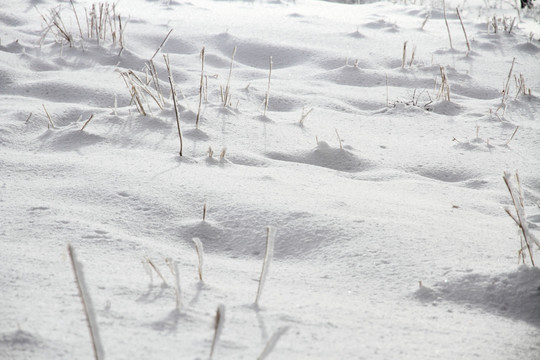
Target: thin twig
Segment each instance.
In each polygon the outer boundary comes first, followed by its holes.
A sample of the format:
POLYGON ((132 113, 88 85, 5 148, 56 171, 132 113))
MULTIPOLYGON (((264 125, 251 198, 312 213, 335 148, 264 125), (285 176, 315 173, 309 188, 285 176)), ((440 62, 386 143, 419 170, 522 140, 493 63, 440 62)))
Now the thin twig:
POLYGON ((173 30, 174 29, 171 29, 166 36, 159 47, 157 49, 153 55, 150 59, 151 61, 156 56, 159 51, 163 46, 168 39, 173 30))

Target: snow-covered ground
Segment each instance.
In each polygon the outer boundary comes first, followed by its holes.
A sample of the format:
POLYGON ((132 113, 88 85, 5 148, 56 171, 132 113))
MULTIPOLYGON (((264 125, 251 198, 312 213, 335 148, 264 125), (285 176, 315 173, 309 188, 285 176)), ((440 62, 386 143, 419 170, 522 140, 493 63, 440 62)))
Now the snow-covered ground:
POLYGON ((94 354, 67 247, 70 242, 82 267, 106 359, 207 359, 211 354, 217 306, 224 305, 224 321, 212 355, 216 359, 256 359, 270 343, 268 359, 538 359, 540 355, 540 273, 524 251, 526 265, 518 265, 519 236, 516 225, 503 209, 513 204, 502 174, 520 172, 528 231, 538 238, 540 223, 540 29, 537 10, 517 11, 512 1, 448 1, 446 5, 451 47, 441 2, 342 4, 308 0, 286 1, 138 0, 122 1, 102 8, 102 39, 97 43, 90 1, 65 1, 9 1, 0 8, 0 359, 91 359, 94 354), (254 305, 266 246, 267 225, 276 229, 274 252, 258 306, 254 305), (179 157, 179 137, 164 54, 168 54, 176 91, 184 149, 179 157), (145 117, 137 109, 125 81, 136 76, 144 83, 140 88, 145 117), (204 248, 203 282, 199 281, 197 252, 192 238, 200 238, 204 248), (164 101, 145 69, 152 56, 164 101), (177 309, 175 278, 166 261, 178 264, 181 302, 177 309), (201 50, 205 46, 203 94, 200 98, 201 50), (455 6, 459 8, 472 50, 468 48, 455 6), (120 16, 125 47, 120 43, 120 16), (149 262, 163 275, 166 285, 149 262), (201 97, 200 121, 196 122, 201 97))

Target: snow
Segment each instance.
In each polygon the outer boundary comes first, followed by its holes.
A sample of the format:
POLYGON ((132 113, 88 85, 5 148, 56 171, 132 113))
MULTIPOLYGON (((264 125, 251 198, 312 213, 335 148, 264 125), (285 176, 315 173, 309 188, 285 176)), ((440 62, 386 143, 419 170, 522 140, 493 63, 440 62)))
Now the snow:
POLYGON ((3 5, 0 14, 0 359, 92 359, 92 343, 66 246, 71 244, 81 265, 106 359, 208 359, 211 351, 217 308, 226 309, 212 357, 216 359, 455 359, 476 357, 490 359, 537 359, 540 353, 540 271, 529 263, 518 265, 519 229, 503 209, 513 204, 502 174, 519 172, 529 233, 538 238, 540 223, 540 130, 539 14, 537 9, 521 10, 510 34, 507 27, 518 12, 510 1, 446 1, 453 49, 450 45, 441 2, 376 2, 354 5, 308 0, 287 1, 139 0, 118 3, 114 11, 122 18, 125 46, 113 41, 108 23, 104 39, 88 38, 85 10, 90 14, 92 2, 74 2, 81 25, 82 39, 70 2, 24 0, 3 5), (119 72, 131 70, 145 81, 144 67, 172 28, 173 32, 153 59, 164 98, 163 110, 148 95, 142 102, 148 115, 140 115, 119 72), (276 231, 273 253, 259 304, 255 305, 269 226, 276 231), (178 131, 163 54, 169 54, 178 100, 184 153, 180 158, 178 131), (73 47, 41 18, 48 18, 55 8, 73 39, 73 47), (208 99, 203 98, 201 120, 196 128, 203 45, 208 99), (448 79, 450 102, 437 97, 441 84, 441 66, 448 79), (230 81, 231 102, 224 107, 220 92, 225 88, 236 46, 230 81), (455 7, 460 9, 471 47, 469 54, 455 7), (500 104, 514 58, 505 107, 500 104), (520 73, 530 94, 517 92, 520 73), (272 56, 268 109, 263 116, 272 56), (205 249, 200 262, 194 239, 205 249), (156 266, 166 283, 150 267, 148 259, 156 266), (492 18, 500 19, 495 33, 492 18))

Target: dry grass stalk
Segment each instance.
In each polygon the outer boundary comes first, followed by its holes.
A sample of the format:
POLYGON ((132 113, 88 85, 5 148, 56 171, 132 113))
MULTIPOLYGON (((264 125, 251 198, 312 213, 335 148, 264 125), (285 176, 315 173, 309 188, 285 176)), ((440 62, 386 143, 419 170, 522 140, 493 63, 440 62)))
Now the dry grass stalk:
MULTIPOLYGON (((203 221, 205 221, 206 217, 207 210, 207 206, 206 201, 203 206, 203 221)), ((211 151, 211 148, 208 149, 211 151)))
POLYGON ((503 89, 502 94, 501 104, 499 106, 496 111, 497 113, 502 107, 503 111, 503 116, 506 109, 506 103, 509 95, 510 85, 510 81, 515 63, 516 58, 514 56, 512 63, 507 79, 506 83, 503 89))
POLYGON ((408 41, 405 41, 403 45, 402 63, 402 68, 404 68, 406 63, 406 59, 407 45, 408 41))
POLYGON ((135 103, 137 109, 141 115, 146 116, 147 114, 143 101, 146 103, 147 107, 149 107, 145 94, 149 95, 151 97, 161 110, 164 104, 160 100, 160 96, 158 93, 154 94, 154 93, 147 83, 140 79, 140 77, 131 70, 120 72, 120 73, 129 92, 131 96, 131 101, 135 103))
POLYGON ((522 95, 527 95, 531 96, 531 88, 527 88, 523 74, 520 73, 519 77, 518 78, 515 74, 514 77, 516 85, 516 90, 517 88, 515 99, 517 99, 519 95, 524 94, 522 95))
POLYGON ((338 132, 336 128, 335 131, 339 144, 341 150, 343 150, 342 141, 338 132))
POLYGON ((225 306, 222 304, 220 304, 217 309, 216 312, 214 326, 214 335, 211 347, 209 358, 211 360, 215 351, 216 346, 222 331, 225 319, 225 306))
POLYGON ((460 12, 458 7, 456 7, 456 9, 457 15, 460 21, 462 29, 464 33, 465 38, 468 51, 467 50, 467 55, 470 53, 471 49, 471 47, 468 38, 460 12))
POLYGON ((191 240, 194 242, 196 250, 198 257, 198 271, 199 279, 202 283, 204 281, 203 278, 204 255, 204 250, 203 245, 200 239, 195 237, 191 240))
POLYGON ((75 16, 79 31, 79 32, 81 39, 81 44, 84 52, 84 46, 82 40, 83 40, 83 36, 82 29, 80 23, 79 18, 72 0, 70 0, 70 3, 75 16))
POLYGON ((174 107, 177 126, 177 129, 179 137, 179 155, 183 157, 183 142, 181 130, 180 125, 178 108, 176 92, 172 75, 172 71, 171 69, 168 55, 164 55, 163 54, 166 65, 168 72, 168 77, 171 89, 171 92, 173 100, 173 105, 174 107))
POLYGON ((445 0, 443 0, 443 13, 446 26, 449 38, 450 46, 451 49, 453 49, 452 40, 450 31, 449 26, 447 19, 446 12, 446 4, 445 0))
POLYGON ((308 115, 315 109, 311 108, 306 113, 304 107, 302 110, 302 114, 299 123, 302 127, 303 125, 305 120, 308 116, 308 115))
POLYGON ((505 145, 509 145, 509 144, 513 139, 519 129, 519 126, 516 127, 516 128, 509 139, 505 144, 505 145))
POLYGON ((33 115, 32 111, 27 118, 25 122, 26 123, 28 123, 31 118, 33 115))
POLYGON ((144 259, 147 264, 151 266, 149 267, 154 270, 159 277, 160 277, 163 282, 164 285, 168 286, 168 284, 165 279, 164 277, 152 260, 146 256, 145 255, 144 259))
POLYGON ((450 88, 448 82, 446 71, 444 67, 445 66, 440 66, 441 83, 437 97, 437 99, 441 99, 441 98, 447 101, 450 101, 450 88))
POLYGON ((150 59, 151 62, 153 59, 164 45, 168 39, 173 30, 172 28, 167 34, 166 36, 151 58, 150 59))
POLYGON ((85 130, 84 129, 93 118, 94 116, 94 114, 92 114, 89 119, 85 122, 83 126, 80 130, 81 131, 85 130))
POLYGON ((273 256, 275 236, 276 234, 276 229, 269 226, 267 228, 266 247, 264 259, 260 277, 259 284, 256 296, 255 302, 255 306, 258 306, 260 298, 262 294, 264 285, 269 269, 271 261, 273 256))
POLYGON ((173 260, 169 258, 165 258, 166 262, 175 280, 175 290, 176 308, 179 312, 181 310, 182 306, 180 281, 179 278, 179 271, 177 262, 171 261, 173 260))
POLYGON ((44 104, 42 104, 42 106, 45 112, 48 119, 49 125, 48 123, 48 128, 49 126, 52 127, 54 129, 55 127, 51 117, 46 108, 44 104))
POLYGON ((197 115, 196 120, 196 128, 198 129, 199 125, 200 115, 202 103, 203 96, 203 92, 204 72, 205 52, 205 47, 203 47, 201 51, 201 75, 200 79, 199 96, 199 103, 197 115))
POLYGON ((264 111, 263 115, 266 116, 267 108, 268 110, 269 101, 270 85, 272 69, 273 62, 272 61, 272 56, 270 56, 269 61, 269 73, 267 91, 265 96, 264 105, 264 111))
POLYGON ((416 49, 416 45, 414 45, 413 48, 411 56, 411 59, 409 63, 409 67, 412 67, 413 61, 414 63, 416 49))
POLYGON ((431 17, 431 13, 428 13, 426 16, 426 17, 423 22, 420 29, 423 30, 423 29, 430 18, 431 17))
POLYGON ((523 194, 518 173, 516 172, 515 177, 517 185, 517 190, 511 182, 511 175, 505 171, 503 179, 510 193, 515 211, 514 215, 509 208, 505 207, 506 212, 515 222, 519 229, 521 240, 521 247, 518 254, 520 255, 524 264, 525 260, 525 251, 528 252, 532 265, 535 267, 533 251, 533 244, 540 248, 540 243, 529 230, 526 218, 523 194))
POLYGON ((225 161, 225 157, 227 150, 225 146, 223 149, 222 147, 222 150, 220 154, 220 162, 224 162, 225 161))
POLYGON ((78 290, 78 293, 82 303, 88 328, 90 333, 94 356, 96 360, 104 359, 104 351, 102 346, 94 310, 84 277, 83 266, 78 261, 74 250, 70 243, 68 245, 68 251, 78 290))
POLYGON ((224 93, 222 95, 223 106, 225 107, 229 105, 230 105, 231 96, 230 91, 230 81, 233 67, 234 59, 237 49, 237 47, 234 47, 232 54, 230 66, 230 69, 224 93))
POLYGON ((154 63, 152 59, 145 64, 145 70, 147 78, 146 85, 148 86, 152 82, 156 91, 156 95, 158 99, 160 104, 164 106, 165 102, 160 84, 158 73, 154 63), (148 75, 150 75, 150 79, 148 79, 148 75))
POLYGON ((262 353, 258 356, 257 360, 262 360, 266 358, 272 351, 281 337, 283 335, 288 331, 289 327, 287 325, 286 327, 282 327, 275 331, 271 337, 268 341, 262 353))

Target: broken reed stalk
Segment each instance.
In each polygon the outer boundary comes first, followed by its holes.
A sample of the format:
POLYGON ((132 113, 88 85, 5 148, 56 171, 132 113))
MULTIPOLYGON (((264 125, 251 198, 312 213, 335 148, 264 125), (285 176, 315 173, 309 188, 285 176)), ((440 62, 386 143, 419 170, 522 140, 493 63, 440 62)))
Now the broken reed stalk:
POLYGON ((342 141, 338 132, 336 128, 335 131, 335 132, 337 136, 339 144, 341 150, 343 150, 342 141))
POLYGON ((412 67, 413 61, 414 63, 416 49, 416 45, 414 45, 413 48, 411 56, 411 59, 409 63, 409 67, 412 67))
POLYGON ((172 28, 167 34, 166 36, 151 58, 150 57, 150 61, 153 60, 153 59, 164 45, 168 39, 173 30, 172 28))
POLYGON ((85 48, 84 50, 83 40, 83 35, 81 26, 79 20, 78 15, 75 8, 72 0, 70 0, 71 6, 74 13, 79 30, 80 35, 81 39, 81 45, 84 52, 85 48))
POLYGON ((266 344, 266 345, 262 352, 258 357, 257 360, 262 360, 266 358, 272 351, 281 337, 288 331, 289 327, 285 326, 286 327, 281 327, 276 330, 266 344))
POLYGON ((514 188, 511 183, 511 175, 505 171, 504 174, 503 179, 510 193, 516 214, 512 214, 509 208, 505 207, 505 211, 514 221, 518 227, 521 235, 522 243, 519 253, 522 257, 524 262, 525 258, 523 253, 524 249, 528 251, 532 266, 535 266, 533 252, 533 243, 540 248, 540 244, 529 230, 525 214, 523 194, 518 173, 516 170, 515 178, 517 183, 517 189, 514 188))
POLYGON ((470 43, 468 39, 468 38, 460 12, 458 7, 456 7, 456 9, 457 15, 460 21, 462 29, 464 33, 465 38, 468 51, 467 50, 467 55, 470 53, 471 49, 470 43))
POLYGON ((229 105, 231 99, 230 90, 230 81, 233 67, 234 59, 237 49, 236 45, 233 50, 231 59, 229 75, 228 76, 227 82, 223 96, 223 106, 225 107, 229 105))
POLYGON ((407 45, 408 41, 405 41, 403 45, 402 63, 402 68, 404 68, 406 63, 406 57, 407 45))
POLYGON ((50 128, 51 126, 54 130, 55 127, 51 117, 46 108, 44 104, 42 104, 42 106, 45 112, 49 122, 50 128))
POLYGON ((165 279, 164 277, 159 270, 152 260, 146 256, 144 258, 149 265, 150 265, 151 269, 153 269, 162 280, 164 284, 164 285, 168 286, 168 284, 165 279))
POLYGON ((204 46, 201 51, 201 75, 200 79, 199 96, 199 103, 197 115, 196 120, 196 128, 198 129, 199 125, 200 115, 202 103, 203 95, 204 74, 205 51, 205 47, 204 46))
POLYGON ((204 283, 203 276, 204 256, 204 252, 203 245, 200 239, 195 237, 192 240, 195 245, 196 250, 198 258, 198 270, 199 280, 204 283))
POLYGON ((272 61, 272 56, 270 56, 269 61, 269 73, 267 90, 264 103, 264 111, 263 115, 266 116, 267 108, 268 110, 269 101, 269 97, 270 85, 272 69, 273 62, 272 61))
MULTIPOLYGON (((207 207, 207 203, 205 202, 203 206, 203 222, 205 221, 206 217, 207 207)), ((209 149, 209 154, 211 158, 213 153, 213 152, 210 146, 209 149)))
POLYGON ((444 66, 440 66, 441 84, 437 97, 437 99, 443 98, 444 100, 449 101, 450 101, 450 89, 446 73, 444 66))
POLYGON ((175 112, 177 127, 179 138, 179 155, 183 157, 183 143, 181 130, 180 125, 178 108, 177 101, 176 92, 174 86, 174 82, 173 80, 171 66, 170 68, 169 56, 164 54, 165 63, 168 71, 168 77, 171 89, 171 92, 173 100, 173 104, 175 112))
POLYGON ((276 229, 272 226, 267 227, 266 248, 263 264, 260 277, 259 282, 258 288, 255 301, 255 306, 258 307, 259 301, 262 294, 264 285, 269 269, 270 265, 273 255, 275 238, 276 234, 276 229))
POLYGON ((443 0, 443 13, 446 26, 449 38, 450 46, 451 49, 453 49, 452 41, 449 26, 447 19, 446 12, 446 4, 445 0, 443 0))
POLYGON ((211 347, 209 358, 211 360, 215 351, 216 346, 222 331, 224 322, 225 320, 225 306, 222 304, 220 304, 217 309, 216 312, 214 326, 214 335, 211 347))
POLYGON ((509 145, 509 144, 513 139, 519 129, 519 126, 516 127, 516 128, 509 139, 505 144, 505 145, 509 145))
POLYGON ((120 72, 122 71, 116 70, 119 71, 129 92, 131 96, 131 102, 135 102, 138 111, 141 115, 146 116, 147 114, 143 104, 143 100, 145 101, 148 108, 149 108, 149 104, 144 95, 145 94, 149 95, 158 106, 161 109, 163 109, 163 104, 160 100, 160 94, 155 95, 150 87, 138 76, 131 70, 120 72))
POLYGON ((154 85, 154 87, 157 93, 158 98, 161 104, 164 105, 165 103, 163 96, 162 91, 159 80, 159 77, 157 73, 157 70, 153 61, 154 60, 150 60, 147 64, 145 64, 146 67, 150 73, 152 81, 154 85))
POLYGON ((88 328, 90 333, 94 356, 96 360, 104 359, 104 351, 102 346, 95 314, 90 296, 86 284, 84 277, 83 266, 77 259, 76 254, 71 244, 68 244, 68 251, 79 294, 83 307, 88 328))
POLYGON ((85 122, 83 126, 80 130, 81 131, 85 130, 84 129, 91 120, 93 119, 94 115, 95 114, 92 114, 89 119, 85 122))
POLYGON ((423 30, 423 29, 430 18, 431 17, 431 13, 428 13, 426 16, 426 17, 423 22, 420 29, 423 30))
POLYGON ((503 116, 506 108, 506 102, 509 95, 509 86, 516 58, 514 56, 512 63, 508 76, 505 86, 502 92, 502 96, 501 103, 497 109, 496 112, 502 108, 503 108, 503 116))
POLYGON ((179 271, 177 262, 173 261, 169 258, 165 258, 166 262, 174 278, 175 282, 175 288, 176 308, 179 312, 182 308, 181 291, 179 276, 179 271))
POLYGON ((304 112, 304 108, 302 109, 302 113, 299 123, 302 127, 303 125, 303 124, 308 115, 315 109, 312 108, 306 112, 304 112))

